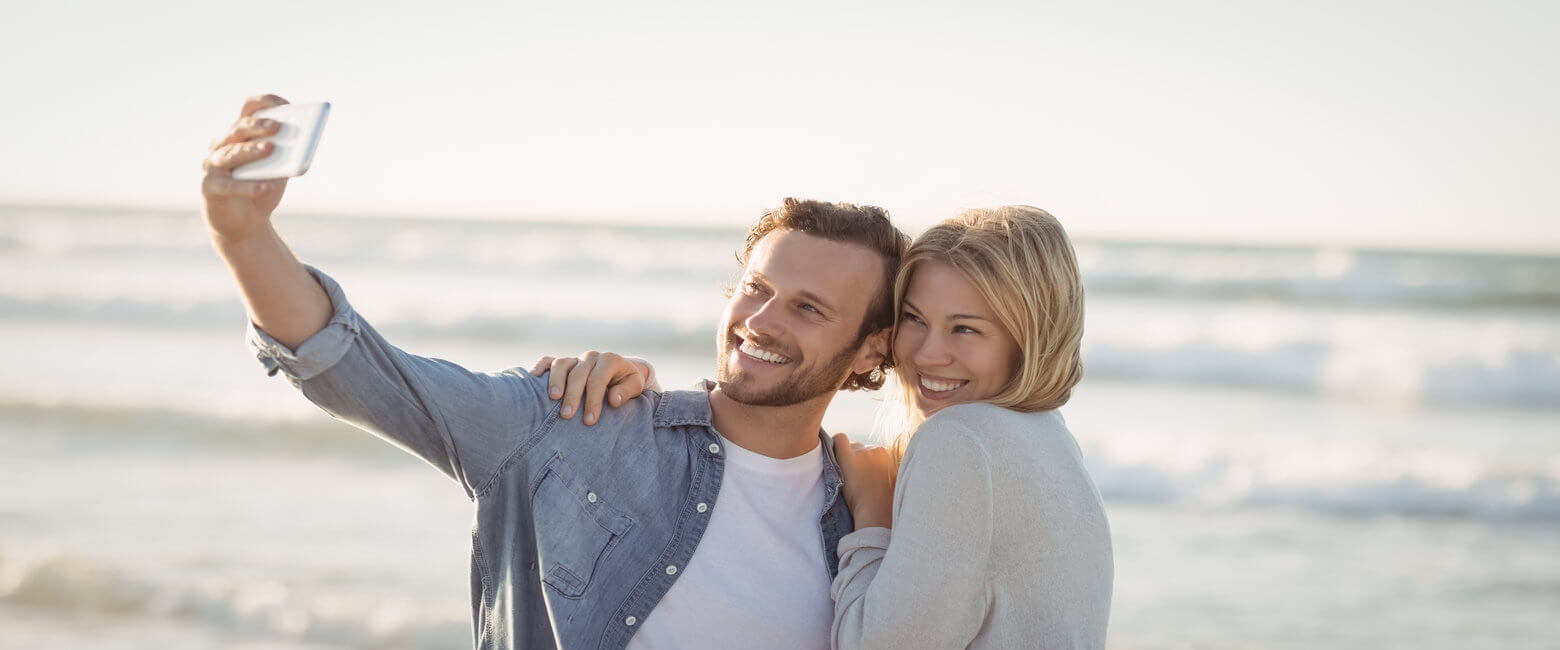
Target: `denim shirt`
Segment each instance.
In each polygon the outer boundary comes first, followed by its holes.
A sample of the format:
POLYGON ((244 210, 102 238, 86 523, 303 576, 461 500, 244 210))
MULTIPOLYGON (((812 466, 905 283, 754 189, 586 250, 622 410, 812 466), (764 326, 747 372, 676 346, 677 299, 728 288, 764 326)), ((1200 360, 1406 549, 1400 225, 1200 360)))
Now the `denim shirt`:
MULTIPOLYGON (((712 426, 707 391, 648 392, 616 409, 604 409, 594 426, 559 417, 559 403, 547 397, 547 382, 517 368, 491 374, 474 373, 447 361, 411 355, 389 344, 350 307, 338 283, 310 268, 334 304, 330 324, 292 351, 251 325, 248 340, 272 375, 279 371, 310 400, 332 415, 376 434, 419 457, 457 481, 475 503, 476 517, 471 539, 470 588, 476 648, 622 648, 673 584, 696 550, 718 499, 724 468, 723 446, 712 426)), ((824 458, 825 507, 819 514, 819 537, 831 577, 837 573, 836 545, 854 526, 840 496, 841 476, 828 439, 820 432, 824 458)))

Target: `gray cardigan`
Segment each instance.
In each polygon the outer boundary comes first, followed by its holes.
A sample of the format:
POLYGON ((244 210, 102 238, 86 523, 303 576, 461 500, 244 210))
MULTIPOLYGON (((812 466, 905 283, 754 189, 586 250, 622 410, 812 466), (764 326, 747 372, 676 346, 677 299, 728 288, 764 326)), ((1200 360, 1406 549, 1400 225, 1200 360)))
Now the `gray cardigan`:
POLYGON ((922 425, 912 438, 902 463, 894 496, 893 529, 866 528, 847 535, 839 544, 840 568, 832 588, 836 612, 832 631, 834 648, 1104 648, 1112 589, 1113 563, 1108 526, 1100 495, 1085 469, 1079 448, 1058 412, 1023 413, 985 404, 963 404, 945 408, 922 425))

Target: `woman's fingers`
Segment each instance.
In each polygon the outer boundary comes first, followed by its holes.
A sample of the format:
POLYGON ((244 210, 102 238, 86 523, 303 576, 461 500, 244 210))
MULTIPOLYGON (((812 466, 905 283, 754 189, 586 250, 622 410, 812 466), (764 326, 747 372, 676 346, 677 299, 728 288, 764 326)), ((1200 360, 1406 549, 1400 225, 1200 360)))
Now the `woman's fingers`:
POLYGON ((844 477, 843 494, 858 529, 875 526, 892 527, 892 502, 896 470, 892 453, 888 448, 851 441, 845 434, 836 434, 833 441, 837 459, 844 477))
POLYGON ((609 405, 615 408, 623 405, 626 400, 641 395, 646 388, 644 376, 630 365, 630 372, 620 375, 608 385, 608 391, 607 401, 609 405))
POLYGON ((571 397, 567 390, 572 371, 580 364, 580 359, 575 357, 568 358, 557 358, 552 361, 548 377, 550 397, 561 400, 560 409, 560 416, 566 419, 572 418, 578 407, 578 396, 571 397))
POLYGON ((572 358, 542 357, 533 364, 532 375, 548 372, 549 397, 560 400, 560 418, 571 419, 577 413, 584 412, 583 423, 593 425, 598 421, 604 403, 616 407, 643 393, 646 387, 646 380, 639 366, 630 360, 617 354, 589 351, 572 358))
POLYGON ((843 466, 860 467, 893 473, 895 469, 892 452, 888 447, 864 443, 851 440, 845 432, 832 435, 832 439, 837 459, 843 466))
POLYGON ((559 373, 557 363, 554 370, 555 374, 565 374, 565 381, 563 385, 562 408, 560 414, 566 419, 572 418, 574 414, 581 410, 581 401, 585 393, 585 385, 590 373, 594 368, 600 353, 594 351, 589 351, 578 356, 575 360, 575 364, 565 373, 559 373))
POLYGON ((585 385, 584 406, 586 412, 584 423, 591 426, 598 420, 602 405, 606 398, 606 390, 611 383, 624 372, 637 373, 627 361, 615 353, 602 353, 596 359, 594 366, 588 374, 585 385))
MULTIPOLYGON (((550 370, 555 357, 543 355, 536 360, 528 371, 532 376, 539 377, 550 370)), ((550 394, 550 397, 556 398, 556 396, 550 394)))

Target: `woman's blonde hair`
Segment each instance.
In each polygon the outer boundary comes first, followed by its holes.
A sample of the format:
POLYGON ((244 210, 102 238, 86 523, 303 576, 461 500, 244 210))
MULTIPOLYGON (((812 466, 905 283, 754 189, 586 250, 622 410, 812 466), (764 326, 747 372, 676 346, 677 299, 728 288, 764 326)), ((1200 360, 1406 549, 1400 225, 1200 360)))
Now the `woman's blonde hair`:
MULTIPOLYGON (((969 280, 994 311, 998 320, 1016 340, 1021 354, 1015 374, 998 393, 982 401, 1023 412, 1055 409, 1066 403, 1082 374, 1080 351, 1084 320, 1084 292, 1074 250, 1061 224, 1044 209, 1019 205, 964 211, 922 233, 907 250, 896 278, 894 296, 896 308, 902 306, 911 278, 921 263, 935 260, 956 268, 969 280)), ((914 406, 915 385, 894 371, 895 395, 903 421, 885 432, 896 451, 902 454, 914 429, 925 419, 914 406)), ((902 310, 896 309, 896 330, 902 310)))

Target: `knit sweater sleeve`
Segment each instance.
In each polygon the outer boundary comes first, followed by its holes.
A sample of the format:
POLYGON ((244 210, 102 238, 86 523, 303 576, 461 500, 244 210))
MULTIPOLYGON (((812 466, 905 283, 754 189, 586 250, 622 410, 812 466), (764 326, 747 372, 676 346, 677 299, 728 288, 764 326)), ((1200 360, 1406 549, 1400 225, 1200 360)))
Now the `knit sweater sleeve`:
POLYGON ((988 454, 961 419, 933 418, 918 430, 906 452, 895 494, 893 529, 866 528, 846 536, 839 544, 840 568, 831 590, 835 603, 833 646, 838 649, 928 647, 966 647, 981 629, 989 602, 989 578, 993 515, 993 491, 988 454))

